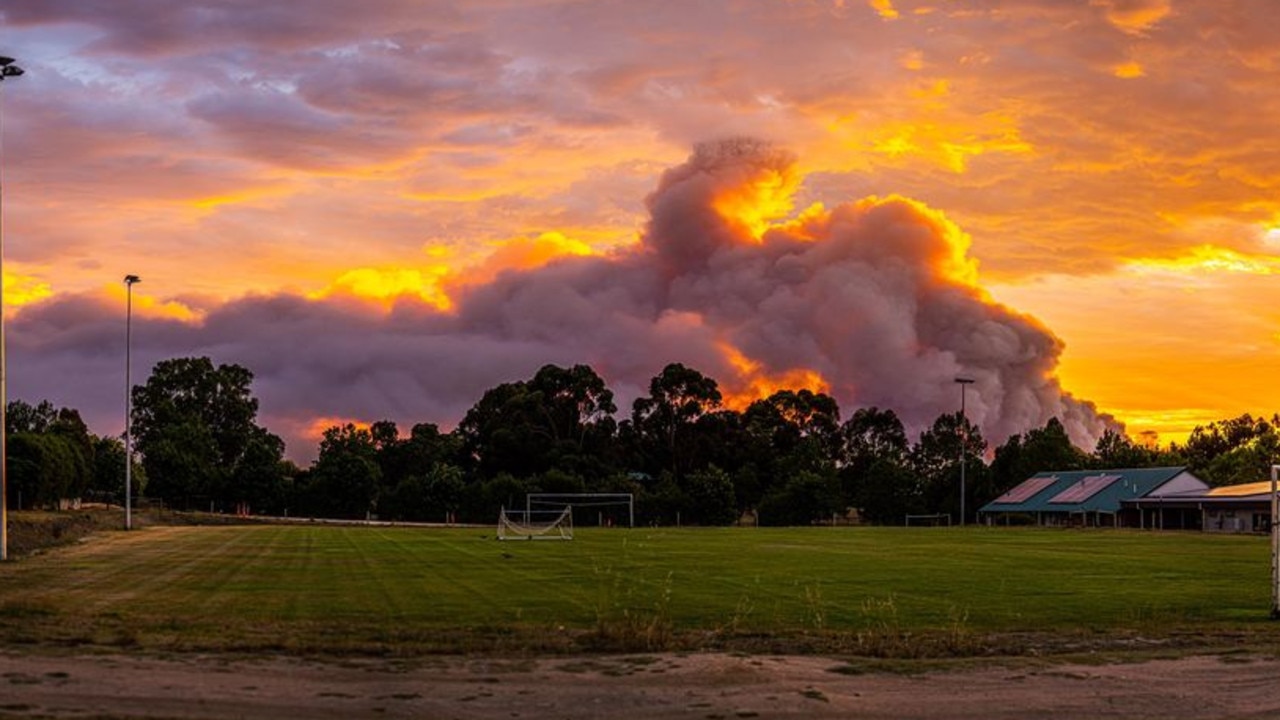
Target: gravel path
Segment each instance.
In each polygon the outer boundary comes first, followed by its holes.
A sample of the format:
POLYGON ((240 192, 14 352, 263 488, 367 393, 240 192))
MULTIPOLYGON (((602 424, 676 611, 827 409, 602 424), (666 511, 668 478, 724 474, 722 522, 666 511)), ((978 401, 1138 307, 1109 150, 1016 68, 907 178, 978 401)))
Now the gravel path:
POLYGON ((50 656, 0 652, 0 717, 197 718, 261 718, 265 719, 383 717, 570 719, 589 718, 698 718, 704 720, 743 718, 1025 718, 1034 716, 1140 718, 1280 718, 1280 662, 1271 659, 1199 657, 1099 666, 1070 665, 1030 669, 991 668, 915 675, 837 673, 840 661, 815 657, 732 656, 712 654, 566 658, 506 661, 451 658, 398 663, 389 661, 313 662, 291 659, 235 659, 218 656, 183 656, 167 659, 120 656, 50 656))

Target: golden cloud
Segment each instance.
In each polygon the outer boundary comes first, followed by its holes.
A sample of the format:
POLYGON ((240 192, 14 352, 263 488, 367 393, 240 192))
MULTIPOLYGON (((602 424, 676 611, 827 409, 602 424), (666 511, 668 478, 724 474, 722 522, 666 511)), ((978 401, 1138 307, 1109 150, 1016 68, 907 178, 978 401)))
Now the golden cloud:
POLYGON ((1142 35, 1171 13, 1172 9, 1170 0, 1092 0, 1091 5, 1104 8, 1107 20, 1115 27, 1126 33, 1134 35, 1142 35))

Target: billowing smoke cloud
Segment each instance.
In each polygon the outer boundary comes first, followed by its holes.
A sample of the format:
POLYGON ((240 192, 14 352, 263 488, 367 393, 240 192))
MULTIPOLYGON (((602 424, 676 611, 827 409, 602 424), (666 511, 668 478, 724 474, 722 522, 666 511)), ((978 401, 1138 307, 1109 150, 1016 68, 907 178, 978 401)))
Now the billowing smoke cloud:
MULTIPOLYGON (((542 363, 591 363, 625 403, 642 393, 649 379, 669 362, 680 361, 718 379, 729 395, 740 399, 799 381, 829 391, 846 411, 869 405, 891 408, 916 432, 960 404, 956 376, 972 377, 967 410, 989 438, 997 441, 1058 416, 1078 444, 1089 448, 1111 421, 1063 391, 1053 374, 1062 343, 1036 321, 992 302, 976 284, 976 267, 966 256, 968 238, 940 214, 908 199, 889 197, 805 210, 787 222, 798 179, 791 155, 765 143, 740 139, 699 146, 686 163, 665 173, 647 203, 651 215, 639 244, 609 256, 568 257, 537 269, 507 271, 480 285, 454 287, 454 312, 444 314, 416 301, 402 301, 389 313, 337 300, 314 301, 292 296, 250 297, 212 310, 201 324, 134 318, 135 381, 143 380, 151 364, 166 357, 207 354, 219 362, 239 362, 254 371, 265 423, 291 441, 290 454, 304 458, 314 451, 306 432, 317 417, 454 424, 486 389, 500 382, 528 378, 542 363)), ((11 394, 78 407, 98 430, 122 427, 123 326, 118 314, 85 299, 62 299, 27 308, 12 322, 11 394)))

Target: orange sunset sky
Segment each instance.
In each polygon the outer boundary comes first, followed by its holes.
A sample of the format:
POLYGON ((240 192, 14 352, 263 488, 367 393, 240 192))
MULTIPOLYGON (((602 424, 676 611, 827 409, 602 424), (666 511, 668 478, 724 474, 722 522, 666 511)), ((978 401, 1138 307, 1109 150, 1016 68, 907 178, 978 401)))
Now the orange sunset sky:
POLYGON ((6 0, 0 7, 0 50, 27 71, 0 86, 3 120, 4 307, 9 324, 9 397, 79 408, 96 433, 122 430, 125 273, 143 277, 134 290, 134 379, 140 383, 155 360, 197 353, 254 370, 263 422, 305 457, 319 427, 343 420, 456 423, 487 386, 531 376, 543 362, 592 363, 625 401, 670 360, 694 365, 743 397, 791 383, 831 390, 847 415, 857 404, 901 404, 910 425, 957 408, 956 373, 978 374, 971 408, 993 437, 1020 429, 1079 401, 1165 443, 1215 419, 1280 411, 1280 52, 1280 4, 1269 0, 924 0, 516 1, 6 0), (935 244, 885 264, 875 250, 840 250, 845 222, 861 248, 895 248, 906 228, 935 244), (753 138, 749 149, 700 158, 697 150, 725 138, 753 138), (974 352, 973 334, 996 325, 1011 347, 974 352), (1010 409, 1021 382, 1043 402, 1019 416, 1010 409), (910 286, 883 280, 901 262, 920 270, 910 286), (912 368, 899 377, 877 360, 901 352, 912 368), (949 325, 948 302, 965 297, 966 325, 949 325), (690 261, 691 246, 722 231, 725 239, 690 261), (794 260, 808 272, 801 281, 781 270, 794 260))

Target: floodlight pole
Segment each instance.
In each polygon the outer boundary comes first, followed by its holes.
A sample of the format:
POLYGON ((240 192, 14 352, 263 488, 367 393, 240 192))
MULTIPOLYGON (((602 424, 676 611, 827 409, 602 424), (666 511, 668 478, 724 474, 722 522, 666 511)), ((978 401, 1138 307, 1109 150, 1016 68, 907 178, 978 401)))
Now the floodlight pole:
POLYGON ((955 382, 960 385, 961 397, 960 423, 958 429, 958 436, 960 440, 959 458, 960 468, 960 513, 959 524, 963 527, 966 523, 966 504, 965 500, 966 492, 965 474, 967 435, 965 428, 966 419, 965 410, 965 402, 967 386, 974 383, 974 379, 963 377, 956 377, 955 382))
POLYGON ((1280 465, 1272 464, 1270 473, 1271 487, 1270 495, 1271 503, 1271 520, 1270 524, 1271 548, 1272 605, 1270 614, 1271 620, 1280 619, 1280 522, 1276 522, 1280 509, 1280 494, 1278 494, 1278 477, 1280 477, 1280 465))
POLYGON ((129 531, 132 527, 131 518, 131 473, 132 466, 131 417, 131 306, 132 286, 141 281, 138 276, 130 274, 125 276, 123 281, 126 286, 127 305, 126 310, 126 352, 125 375, 125 491, 125 529, 129 531))
MULTIPOLYGON (((7 505, 7 460, 5 428, 7 424, 6 363, 4 338, 3 275, 3 246, 2 211, 0 211, 0 561, 8 560, 7 505)), ((16 64, 13 58, 0 56, 0 82, 6 79, 21 76, 25 71, 16 64)), ((0 145, 2 145, 3 125, 0 119, 0 145)), ((0 151, 0 165, 2 165, 2 151, 0 151)))

